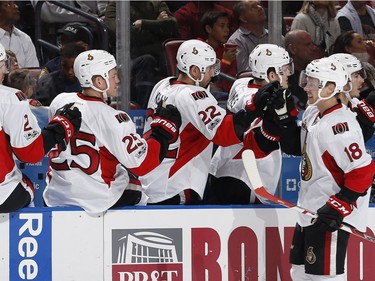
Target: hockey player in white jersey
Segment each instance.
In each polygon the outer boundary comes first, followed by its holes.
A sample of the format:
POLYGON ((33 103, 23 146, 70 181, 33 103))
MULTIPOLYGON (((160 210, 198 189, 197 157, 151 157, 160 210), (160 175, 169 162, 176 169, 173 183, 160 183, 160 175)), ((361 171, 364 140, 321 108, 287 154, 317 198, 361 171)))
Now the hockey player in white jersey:
POLYGON ((248 148, 252 149, 256 156, 260 174, 263 180, 263 184, 270 194, 274 194, 277 188, 281 172, 282 157, 279 142, 282 135, 282 129, 271 120, 275 117, 281 120, 285 126, 288 122, 293 124, 298 112, 295 108, 289 91, 285 90, 288 86, 288 76, 293 75, 293 63, 285 49, 273 44, 259 44, 251 53, 249 57, 249 66, 252 70, 252 77, 237 79, 230 90, 227 107, 230 112, 235 113, 243 109, 257 99, 266 99, 268 110, 263 110, 262 115, 253 125, 252 130, 247 133, 247 137, 245 142, 227 147, 219 147, 213 156, 210 167, 212 192, 219 204, 246 204, 260 202, 251 191, 251 184, 246 173, 241 159, 242 151, 248 148), (285 97, 288 103, 288 109, 282 113, 278 111, 281 116, 276 116, 274 109, 285 106, 285 97))
POLYGON ((360 90, 365 82, 366 76, 366 72, 363 68, 362 63, 354 55, 343 53, 338 53, 330 56, 330 58, 336 59, 343 64, 347 71, 348 75, 348 84, 343 93, 340 94, 340 98, 341 102, 349 107, 352 111, 356 113, 357 119, 362 129, 363 134, 365 142, 371 138, 375 130, 373 125, 375 121, 375 91, 370 92, 365 99, 360 100, 360 90))
MULTIPOLYGON (((223 146, 233 145, 241 142, 245 131, 256 117, 256 110, 258 103, 254 104, 252 109, 248 108, 235 114, 226 114, 225 110, 218 105, 215 99, 207 88, 212 77, 219 73, 219 62, 212 47, 202 41, 193 39, 183 42, 177 51, 177 66, 180 72, 178 77, 168 77, 156 84, 149 99, 148 108, 151 114, 161 100, 168 104, 172 104, 177 107, 181 114, 182 122, 179 138, 171 144, 166 157, 159 167, 140 179, 144 189, 149 198, 148 204, 193 204, 199 202, 203 196, 208 175, 209 165, 213 150, 213 143, 223 146)), ((153 116, 148 114, 144 129, 147 136, 153 116)))
POLYGON ((368 210, 369 194, 368 189, 371 185, 375 170, 374 162, 366 151, 360 126, 351 110, 340 102, 338 98, 348 81, 347 71, 341 63, 331 58, 324 58, 311 62, 301 74, 301 83, 308 96, 309 105, 303 114, 300 132, 296 131, 295 145, 302 157, 300 166, 301 182, 297 205, 318 213, 318 218, 313 220, 308 216, 299 213, 290 252, 291 272, 292 279, 297 281, 306 280, 346 280, 345 273, 345 259, 349 234, 339 229, 343 221, 352 225, 361 231, 366 231, 366 218, 368 210))
POLYGON ((65 102, 74 103, 82 113, 82 126, 77 135, 73 138, 65 151, 53 150, 49 153, 50 165, 47 175, 47 186, 43 195, 45 202, 48 206, 80 206, 89 214, 97 214, 105 211, 110 208, 137 204, 141 199, 140 186, 136 176, 144 175, 159 165, 165 156, 170 142, 174 142, 177 137, 181 119, 179 112, 172 106, 156 108, 155 118, 151 124, 151 134, 145 139, 137 134, 135 125, 129 116, 125 112, 113 109, 106 102, 107 98, 116 96, 118 86, 120 82, 117 73, 115 57, 103 50, 89 50, 78 55, 74 63, 74 71, 83 89, 81 93, 63 93, 57 96, 52 102, 49 109, 51 115, 65 102))
MULTIPOLYGON (((63 147, 68 143, 73 134, 79 130, 81 122, 81 114, 76 108, 70 109, 71 105, 62 102, 61 107, 42 131, 40 128, 36 118, 31 111, 29 105, 26 95, 19 90, 1 85, 0 86, 0 153, 1 157, 0 166, 0 213, 5 213, 14 211, 27 206, 31 203, 34 197, 34 188, 33 184, 18 168, 14 159, 18 159, 23 162, 34 163, 41 161, 44 156, 52 147, 58 143, 63 147)), ((6 55, 4 47, 0 44, 0 79, 2 84, 3 76, 7 72, 6 61, 6 55)))

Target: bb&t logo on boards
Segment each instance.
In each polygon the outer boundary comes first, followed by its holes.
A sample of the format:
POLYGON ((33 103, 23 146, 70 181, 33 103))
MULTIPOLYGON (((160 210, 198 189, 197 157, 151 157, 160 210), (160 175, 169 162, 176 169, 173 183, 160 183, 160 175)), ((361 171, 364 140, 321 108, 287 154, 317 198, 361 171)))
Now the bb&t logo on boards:
POLYGON ((112 232, 112 281, 182 281, 182 229, 114 229, 112 232))

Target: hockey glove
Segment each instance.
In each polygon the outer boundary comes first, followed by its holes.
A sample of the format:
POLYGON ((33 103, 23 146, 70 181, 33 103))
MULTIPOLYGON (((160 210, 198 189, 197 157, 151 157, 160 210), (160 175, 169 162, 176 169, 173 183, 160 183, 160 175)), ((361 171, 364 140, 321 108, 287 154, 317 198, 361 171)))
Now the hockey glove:
POLYGON ((325 205, 320 208, 317 212, 318 216, 314 221, 314 226, 321 228, 323 230, 333 232, 339 229, 343 221, 344 217, 350 215, 353 209, 353 203, 357 200, 359 196, 363 196, 367 193, 362 194, 352 191, 345 187, 343 187, 340 192, 337 193, 329 198, 325 205))
POLYGON ((299 112, 295 105, 294 100, 292 96, 290 91, 287 89, 280 92, 279 92, 282 96, 282 98, 284 102, 282 106, 278 108, 274 107, 276 113, 278 117, 278 121, 281 126, 283 126, 287 124, 296 120, 299 113, 299 112))
POLYGON ((277 100, 277 95, 276 94, 280 87, 280 85, 279 81, 273 81, 262 87, 258 90, 258 92, 253 95, 251 99, 246 102, 246 111, 247 111, 257 117, 261 116, 267 105, 268 104, 273 103, 280 104, 280 101, 277 100))
POLYGON ((159 102, 158 106, 156 110, 154 119, 151 121, 150 125, 152 132, 156 137, 158 139, 160 139, 160 136, 167 139, 168 143, 172 143, 176 141, 178 137, 180 127, 182 122, 180 113, 176 107, 172 105, 168 105, 165 107, 161 104, 164 102, 159 102))
MULTIPOLYGON (((68 143, 71 137, 79 131, 81 124, 81 112, 75 107, 71 109, 74 103, 69 103, 64 106, 56 111, 56 114, 52 117, 50 121, 44 129, 48 132, 52 133, 54 137, 54 144, 58 143, 61 149, 61 150, 65 150, 68 143)), ((49 141, 45 139, 45 143, 49 141)), ((42 134, 45 136, 48 134, 42 134)))
POLYGON ((371 92, 370 92, 366 99, 362 100, 357 104, 356 113, 357 111, 357 116, 358 120, 367 126, 372 127, 375 122, 375 92, 373 91, 371 92))

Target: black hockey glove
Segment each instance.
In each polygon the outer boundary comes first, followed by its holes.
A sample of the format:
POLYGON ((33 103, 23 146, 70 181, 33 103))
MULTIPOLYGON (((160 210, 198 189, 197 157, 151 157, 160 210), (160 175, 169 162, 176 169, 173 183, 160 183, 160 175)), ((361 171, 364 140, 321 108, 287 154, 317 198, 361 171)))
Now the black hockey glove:
POLYGON ((65 150, 68 143, 71 137, 79 131, 81 124, 81 113, 75 106, 72 110, 71 108, 75 103, 70 103, 57 110, 55 115, 51 119, 42 132, 44 139, 45 144, 44 147, 47 153, 57 142, 62 150, 65 150))
POLYGON ((290 91, 287 88, 286 90, 282 90, 277 93, 281 95, 283 102, 282 106, 277 107, 273 106, 278 118, 277 118, 280 125, 283 126, 291 122, 294 122, 297 118, 299 112, 296 106, 293 98, 290 91))
POLYGON ((375 122, 375 91, 371 91, 367 97, 357 104, 356 113, 357 111, 357 119, 368 127, 372 127, 375 122))
POLYGON ((155 113, 154 119, 151 121, 150 125, 152 132, 152 136, 153 134, 159 141, 161 137, 165 139, 169 142, 167 143, 172 143, 176 141, 178 137, 180 127, 182 122, 180 113, 176 107, 172 105, 168 105, 165 107, 161 104, 164 102, 159 102, 158 106, 155 113))
POLYGON ((359 196, 363 196, 365 194, 360 194, 343 187, 341 191, 330 197, 324 206, 317 210, 318 217, 313 220, 313 225, 319 228, 324 231, 328 231, 333 232, 339 229, 343 221, 344 217, 350 215, 353 209, 353 204, 359 196))
POLYGON ((256 117, 260 117, 267 106, 268 105, 272 105, 281 107, 283 103, 283 101, 279 99, 277 93, 280 89, 280 85, 279 81, 273 81, 262 87, 252 96, 252 99, 246 102, 246 111, 250 112, 252 114, 256 117))

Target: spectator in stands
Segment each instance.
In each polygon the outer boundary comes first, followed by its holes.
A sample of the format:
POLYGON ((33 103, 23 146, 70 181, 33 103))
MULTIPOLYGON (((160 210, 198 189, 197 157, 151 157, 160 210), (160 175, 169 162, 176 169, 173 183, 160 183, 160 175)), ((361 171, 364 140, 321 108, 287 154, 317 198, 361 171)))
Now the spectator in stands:
POLYGON ((81 87, 74 73, 73 65, 76 57, 81 53, 86 50, 81 44, 73 43, 68 43, 62 48, 61 55, 61 69, 44 75, 38 80, 37 88, 36 97, 42 104, 46 106, 50 105, 51 101, 58 95, 62 93, 69 92, 77 92, 81 91, 81 87))
POLYGON ((296 29, 288 32, 285 37, 285 48, 293 60, 294 66, 294 73, 290 76, 288 80, 289 84, 289 88, 295 100, 298 109, 303 110, 307 107, 307 95, 303 88, 299 86, 299 78, 301 71, 305 70, 306 66, 315 59, 318 59, 321 53, 317 51, 317 46, 313 43, 311 34, 304 30, 296 29))
POLYGON ((354 55, 361 61, 366 61, 368 60, 368 56, 366 46, 366 44, 363 40, 360 34, 354 31, 348 31, 343 33, 336 39, 336 40, 333 46, 332 47, 332 53, 349 53, 354 55))
MULTIPOLYGON (((130 1, 130 21, 132 25, 130 32, 131 71, 131 99, 139 104, 141 108, 146 108, 149 96, 154 85, 162 77, 167 76, 167 69, 163 43, 166 39, 176 37, 177 31, 177 23, 169 9, 165 1, 130 1)), ((116 31, 116 0, 108 4, 105 15, 105 21, 110 31, 110 39, 112 47, 115 47, 116 31)))
POLYGON ((16 56, 14 52, 10 50, 6 50, 7 57, 8 59, 8 63, 7 61, 9 72, 10 72, 16 69, 19 69, 18 61, 16 56))
POLYGON ((234 32, 236 24, 234 22, 233 14, 232 10, 220 4, 219 1, 189 1, 177 10, 173 14, 177 20, 178 24, 178 31, 180 38, 188 39, 205 38, 205 32, 202 28, 200 24, 203 16, 206 12, 215 10, 217 11, 226 12, 228 15, 230 26, 230 35, 234 32))
POLYGON ((332 54, 343 53, 348 53, 354 55, 362 63, 368 77, 365 80, 365 85, 361 91, 361 98, 366 97, 369 93, 375 89, 375 67, 374 69, 375 62, 375 58, 374 53, 368 53, 369 48, 366 45, 366 44, 362 39, 360 35, 354 31, 347 31, 340 35, 337 39, 333 46, 332 50, 332 54))
POLYGON ((340 35, 340 26, 338 20, 335 18, 337 13, 335 3, 334 1, 313 1, 305 0, 300 10, 297 15, 294 19, 292 23, 291 30, 298 29, 306 30, 311 36, 313 40, 314 44, 318 46, 321 52, 320 57, 330 54, 330 50, 337 37, 340 35))
MULTIPOLYGON (((217 57, 220 61, 220 71, 235 78, 237 73, 236 52, 236 45, 232 44, 224 44, 229 39, 229 22, 228 13, 214 10, 206 12, 203 16, 201 22, 202 27, 205 32, 206 42, 215 50, 217 57)), ((211 91, 216 99, 226 100, 228 96, 232 83, 226 80, 219 78, 219 82, 211 83, 211 91), (221 93, 220 97, 217 93, 221 93)))
MULTIPOLYGON (((87 28, 86 26, 82 25, 82 23, 69 23, 58 30, 57 35, 57 42, 58 46, 61 50, 65 44, 72 43, 76 43, 81 45, 86 50, 93 47, 93 40, 91 32, 87 28)), ((44 73, 50 73, 61 69, 61 56, 59 55, 54 58, 48 61, 44 66, 45 68, 44 73)))
POLYGON ((20 13, 17 6, 16 1, 0 1, 0 43, 8 50, 13 51, 16 55, 20 67, 39 67, 39 62, 36 54, 36 50, 34 45, 29 35, 14 26, 14 25, 20 18, 20 13))
POLYGON ((30 106, 42 106, 42 104, 37 100, 33 98, 35 90, 36 90, 36 80, 31 74, 29 69, 22 69, 19 68, 9 72, 7 83, 8 81, 8 86, 17 89, 21 90, 26 96, 28 98, 30 106))
POLYGON ((375 12, 373 8, 366 4, 370 1, 353 1, 349 0, 346 5, 345 5, 338 11, 337 16, 340 26, 342 34, 347 31, 354 31, 360 35, 363 39, 368 40, 375 40, 375 12))
MULTIPOLYGON (((90 22, 90 20, 59 6, 47 2, 43 4, 41 12, 41 17, 42 21, 49 23, 62 23, 64 24, 68 22, 90 22)), ((97 17, 103 17, 108 1, 58 1, 72 7, 77 8, 81 10, 97 17)), ((31 0, 32 5, 35 7, 40 0, 31 0)))
POLYGON ((232 34, 228 40, 228 43, 232 43, 237 45, 237 71, 241 72, 250 70, 249 67, 248 59, 251 52, 258 44, 268 43, 268 31, 265 27, 266 21, 266 16, 264 10, 259 1, 255 0, 242 0, 233 5, 233 9, 234 17, 237 21, 240 27, 232 34))

